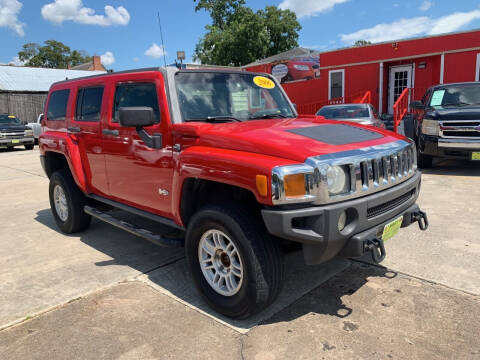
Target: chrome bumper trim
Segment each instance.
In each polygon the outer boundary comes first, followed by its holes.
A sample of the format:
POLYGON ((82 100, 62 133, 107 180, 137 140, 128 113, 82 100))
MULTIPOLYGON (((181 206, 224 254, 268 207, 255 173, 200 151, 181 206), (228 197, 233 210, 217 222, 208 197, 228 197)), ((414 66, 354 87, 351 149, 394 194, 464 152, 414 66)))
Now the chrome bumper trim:
POLYGON ((451 148, 466 149, 479 150, 480 148, 480 140, 478 139, 473 140, 461 139, 463 140, 455 139, 445 139, 439 138, 438 141, 438 147, 441 148, 451 148))

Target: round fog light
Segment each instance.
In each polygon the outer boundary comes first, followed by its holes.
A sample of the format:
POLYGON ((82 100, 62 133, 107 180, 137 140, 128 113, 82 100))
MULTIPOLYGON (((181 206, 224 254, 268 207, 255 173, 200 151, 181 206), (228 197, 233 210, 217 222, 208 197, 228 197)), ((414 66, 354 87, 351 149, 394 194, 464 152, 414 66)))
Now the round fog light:
POLYGON ((345 211, 343 211, 340 215, 338 221, 338 230, 341 231, 345 228, 347 220, 347 215, 345 211))

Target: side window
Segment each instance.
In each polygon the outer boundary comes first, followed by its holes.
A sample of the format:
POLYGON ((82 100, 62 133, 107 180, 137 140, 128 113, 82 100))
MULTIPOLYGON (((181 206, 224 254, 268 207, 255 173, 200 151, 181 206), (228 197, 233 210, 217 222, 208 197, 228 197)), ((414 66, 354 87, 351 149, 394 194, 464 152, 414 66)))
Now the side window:
POLYGON ((79 89, 77 97, 76 110, 76 121, 99 121, 103 94, 103 87, 93 87, 89 88, 79 89))
POLYGON ((47 120, 65 120, 66 116, 66 112, 69 94, 70 92, 69 88, 68 89, 55 91, 51 94, 49 100, 48 105, 47 120))
POLYGON ((152 108, 155 116, 155 123, 160 122, 160 116, 158 100, 155 83, 130 83, 124 84, 117 85, 115 93, 112 122, 119 122, 118 113, 118 109, 122 107, 132 107, 143 106, 152 108))
POLYGON ((427 101, 428 100, 430 95, 432 91, 431 89, 428 89, 424 95, 421 101, 423 105, 424 104, 425 105, 427 101))

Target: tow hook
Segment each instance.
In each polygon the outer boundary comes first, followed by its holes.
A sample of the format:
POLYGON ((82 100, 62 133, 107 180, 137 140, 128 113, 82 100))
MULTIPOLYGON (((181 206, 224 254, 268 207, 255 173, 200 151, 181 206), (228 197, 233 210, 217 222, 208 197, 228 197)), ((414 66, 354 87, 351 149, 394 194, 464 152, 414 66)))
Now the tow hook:
POLYGON ((379 238, 373 238, 375 239, 370 239, 366 241, 365 246, 365 250, 370 252, 372 257, 373 262, 378 263, 382 262, 385 259, 386 253, 383 240, 379 238))
POLYGON ((428 229, 429 224, 427 214, 424 212, 420 210, 416 211, 411 214, 412 218, 411 217, 411 222, 418 222, 418 223, 420 230, 424 231, 428 229))

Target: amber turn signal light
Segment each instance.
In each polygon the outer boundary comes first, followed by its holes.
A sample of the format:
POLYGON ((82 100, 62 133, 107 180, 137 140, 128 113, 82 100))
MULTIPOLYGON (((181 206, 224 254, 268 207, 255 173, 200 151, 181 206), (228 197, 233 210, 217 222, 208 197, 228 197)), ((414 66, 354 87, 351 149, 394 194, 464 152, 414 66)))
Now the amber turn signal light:
POLYGON ((305 195, 305 174, 292 174, 284 176, 284 188, 286 197, 301 197, 305 195))
POLYGON ((256 184, 258 192, 260 196, 266 197, 268 193, 267 180, 267 176, 263 175, 256 175, 256 184))

